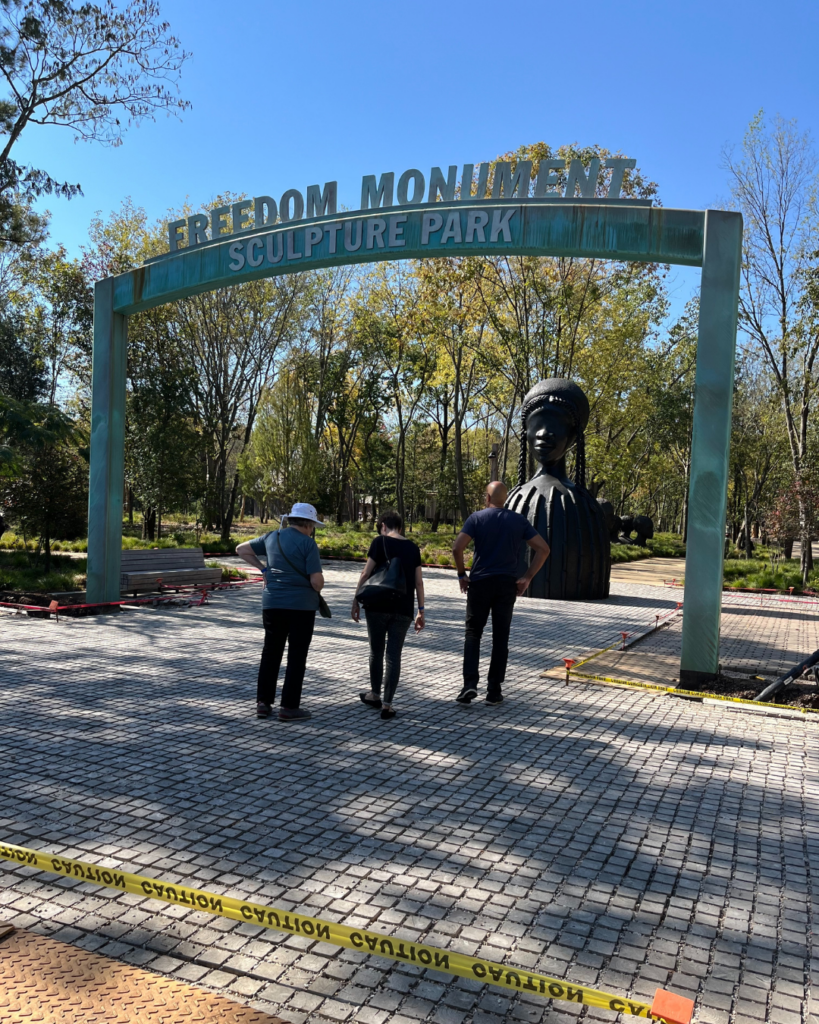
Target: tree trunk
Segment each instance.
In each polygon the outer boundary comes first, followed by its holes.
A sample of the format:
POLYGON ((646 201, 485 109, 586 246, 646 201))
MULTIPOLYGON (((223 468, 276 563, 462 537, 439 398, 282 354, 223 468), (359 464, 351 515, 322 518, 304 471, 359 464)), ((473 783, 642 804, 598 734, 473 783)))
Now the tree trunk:
POLYGON ((808 524, 810 516, 805 500, 800 493, 799 502, 800 534, 800 569, 804 585, 808 585, 810 572, 813 570, 812 539, 808 524))
POLYGON ((142 539, 153 541, 155 538, 156 522, 156 509, 150 506, 146 506, 143 511, 143 522, 142 539))
POLYGON ((751 537, 749 509, 747 499, 744 505, 743 542, 746 561, 752 559, 753 547, 751 537))
POLYGON ((460 419, 456 416, 455 423, 454 454, 456 477, 458 509, 462 522, 468 517, 468 511, 466 503, 463 466, 462 457, 462 427, 460 419))
MULTIPOLYGON (((228 501, 223 507, 222 514, 222 523, 220 537, 222 541, 229 542, 240 480, 239 473, 235 472, 228 501)), ((225 492, 225 488, 223 488, 223 493, 225 492)))
POLYGON ((406 515, 404 489, 405 471, 405 436, 402 432, 398 440, 396 455, 396 500, 397 510, 403 521, 406 521, 406 515))

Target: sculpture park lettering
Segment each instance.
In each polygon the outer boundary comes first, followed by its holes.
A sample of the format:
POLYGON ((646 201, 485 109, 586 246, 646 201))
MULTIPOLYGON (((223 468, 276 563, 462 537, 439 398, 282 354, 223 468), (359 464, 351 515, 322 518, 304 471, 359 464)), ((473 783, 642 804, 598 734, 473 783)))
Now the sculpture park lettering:
MULTIPOLYGON (((636 166, 636 160, 624 158, 591 159, 586 167, 580 160, 555 158, 541 161, 533 180, 531 161, 518 161, 513 168, 510 161, 496 161, 490 190, 490 163, 478 164, 476 182, 474 164, 464 164, 459 180, 457 165, 449 165, 446 176, 440 167, 432 167, 428 180, 420 170, 408 169, 396 180, 394 172, 362 176, 360 210, 413 206, 457 199, 465 203, 528 197, 534 179, 534 199, 570 201, 595 198, 601 177, 610 172, 605 199, 620 199, 625 171, 636 166)), ((227 236, 254 233, 292 222, 337 216, 338 210, 338 182, 333 180, 323 186, 309 185, 304 193, 291 187, 277 201, 266 194, 212 209, 209 214, 199 213, 168 223, 169 252, 225 241, 227 236)), ((386 225, 380 217, 366 224, 363 235, 365 249, 380 247, 401 248, 400 221, 391 217, 386 225)), ((426 224, 430 232, 440 230, 463 234, 486 230, 489 219, 472 218, 437 226, 434 217, 426 224)), ((344 249, 330 248, 330 252, 357 252, 362 240, 344 238, 344 249)), ((498 241, 504 228, 493 224, 489 232, 497 231, 492 241, 498 241)), ((251 267, 262 265, 251 261, 259 257, 255 252, 245 257, 251 267)), ((305 237, 305 245, 314 245, 320 236, 305 237)), ((294 248, 289 258, 298 258, 294 248)), ((268 255, 269 263, 279 262, 268 255)), ((420 243, 426 246, 430 235, 420 243)))

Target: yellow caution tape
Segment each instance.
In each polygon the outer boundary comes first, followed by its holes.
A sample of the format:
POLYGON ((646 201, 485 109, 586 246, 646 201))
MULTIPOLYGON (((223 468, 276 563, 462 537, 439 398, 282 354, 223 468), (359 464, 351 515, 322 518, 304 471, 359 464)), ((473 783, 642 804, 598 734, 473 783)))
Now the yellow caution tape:
POLYGON ((227 918, 305 937, 395 960, 403 961, 510 990, 535 993, 554 1000, 564 1000, 655 1020, 665 1019, 652 1014, 650 1005, 640 1001, 622 997, 530 971, 377 933, 208 892, 175 883, 161 882, 151 878, 10 844, 0 844, 0 858, 51 873, 69 877, 227 918))
POLYGON ((713 694, 702 691, 694 691, 673 687, 664 687, 660 685, 579 672, 572 668, 568 673, 572 676, 629 687, 645 689, 676 695, 688 696, 696 698, 737 703, 752 706, 759 710, 775 708, 781 710, 795 711, 805 714, 819 714, 819 709, 799 707, 798 706, 770 704, 746 699, 713 694))

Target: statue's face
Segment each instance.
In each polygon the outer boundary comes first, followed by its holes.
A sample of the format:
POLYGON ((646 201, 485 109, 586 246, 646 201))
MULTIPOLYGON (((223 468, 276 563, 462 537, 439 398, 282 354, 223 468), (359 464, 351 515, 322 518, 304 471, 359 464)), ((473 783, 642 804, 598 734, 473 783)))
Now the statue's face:
POLYGON ((534 453, 537 462, 544 466, 555 463, 562 458, 575 439, 576 431, 571 411, 560 405, 552 404, 535 410, 527 418, 526 432, 528 445, 534 453))

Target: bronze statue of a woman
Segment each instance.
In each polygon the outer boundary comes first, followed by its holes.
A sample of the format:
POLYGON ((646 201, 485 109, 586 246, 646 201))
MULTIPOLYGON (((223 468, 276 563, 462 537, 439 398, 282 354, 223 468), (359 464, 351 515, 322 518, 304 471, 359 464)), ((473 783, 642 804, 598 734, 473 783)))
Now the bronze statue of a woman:
POLYGON ((585 452, 584 433, 590 413, 588 400, 580 387, 568 379, 552 378, 538 383, 525 396, 522 408, 522 426, 519 480, 524 480, 527 470, 527 450, 530 445, 540 467, 532 478, 514 488, 507 499, 506 507, 525 515, 550 546, 550 556, 527 590, 526 596, 545 599, 584 600, 604 598, 609 595, 610 569, 610 544, 604 512, 585 487, 585 452), (576 444, 576 483, 567 478, 566 452, 576 444))

